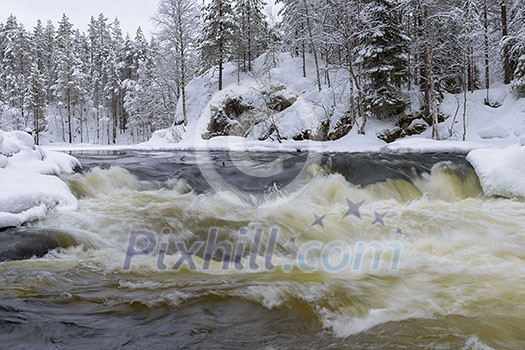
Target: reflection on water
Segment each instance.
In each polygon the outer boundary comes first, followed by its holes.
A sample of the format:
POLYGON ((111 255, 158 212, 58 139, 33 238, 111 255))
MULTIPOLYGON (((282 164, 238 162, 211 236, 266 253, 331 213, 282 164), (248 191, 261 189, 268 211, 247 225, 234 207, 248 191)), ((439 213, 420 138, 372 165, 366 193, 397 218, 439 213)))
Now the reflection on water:
MULTIPOLYGON (((325 155, 317 167, 310 168, 305 186, 290 200, 285 200, 287 179, 295 176, 307 158, 301 154, 285 154, 285 172, 270 179, 247 179, 234 170, 229 155, 216 153, 212 159, 223 176, 243 190, 274 204, 264 209, 235 205, 244 199, 232 193, 215 193, 201 176, 192 153, 160 154, 81 155, 86 172, 64 178, 80 201, 79 210, 54 213, 31 228, 33 234, 44 232, 53 238, 52 251, 40 258, 0 263, 0 330, 3 346, 10 348, 37 346, 41 348, 217 348, 307 349, 328 348, 390 349, 406 348, 459 349, 523 349, 525 342, 522 325, 525 321, 525 296, 520 282, 525 276, 525 204, 516 201, 483 197, 477 177, 462 155, 325 155), (254 233, 258 228, 267 234, 276 226, 280 230, 274 261, 276 270, 258 272, 231 270, 193 271, 189 269, 158 271, 156 255, 135 257, 130 271, 122 269, 131 230, 148 230, 164 240, 163 230, 170 229, 169 241, 191 244, 206 239, 211 228, 218 228, 221 240, 237 241, 243 228, 254 233), (321 270, 308 273, 295 266, 284 270, 303 245, 314 240, 327 244, 338 240, 354 246, 360 242, 386 243, 396 240, 403 246, 399 270, 393 271, 384 263, 377 272, 365 260, 362 268, 334 273, 321 270), (358 215, 348 215, 348 201, 363 203, 358 215), (377 214, 384 215, 384 225, 377 222, 377 214), (312 225, 322 216, 322 224, 312 225)), ((168 249, 166 263, 177 261, 179 252, 168 249)), ((275 155, 254 154, 262 160, 275 155)), ((223 262, 217 256, 216 266, 223 262)))

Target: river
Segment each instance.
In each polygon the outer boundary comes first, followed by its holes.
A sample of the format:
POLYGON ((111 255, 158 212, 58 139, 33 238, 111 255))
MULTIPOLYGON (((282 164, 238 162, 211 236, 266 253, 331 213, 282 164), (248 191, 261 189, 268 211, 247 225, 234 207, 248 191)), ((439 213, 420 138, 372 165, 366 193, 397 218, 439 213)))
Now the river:
POLYGON ((79 200, 78 210, 54 211, 43 220, 21 228, 0 232, 0 286, 0 348, 11 349, 162 349, 525 349, 525 292, 522 287, 525 276, 525 204, 517 200, 484 197, 476 174, 461 154, 424 154, 420 155, 267 153, 125 152, 121 153, 74 153, 84 166, 83 172, 62 177, 79 200))

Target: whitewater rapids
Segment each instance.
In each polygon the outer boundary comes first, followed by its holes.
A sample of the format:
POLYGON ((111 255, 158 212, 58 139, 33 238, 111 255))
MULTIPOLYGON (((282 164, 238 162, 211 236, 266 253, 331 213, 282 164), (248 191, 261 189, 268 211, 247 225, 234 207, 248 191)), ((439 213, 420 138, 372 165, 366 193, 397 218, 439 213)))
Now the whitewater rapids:
MULTIPOLYGON (((520 349, 525 347, 525 295, 521 283, 525 276, 525 204, 519 201, 484 196, 477 176, 462 156, 427 161, 424 165, 400 156, 378 160, 365 156, 348 161, 336 156, 310 171, 306 186, 289 201, 286 193, 266 198, 276 203, 263 209, 239 205, 235 193, 216 193, 191 174, 195 167, 191 160, 182 161, 187 167, 165 169, 164 176, 151 178, 150 170, 137 171, 135 156, 79 159, 90 168, 87 172, 62 177, 79 201, 78 209, 55 212, 31 228, 61 232, 59 238, 75 241, 38 258, 0 263, 0 330, 11 329, 2 344, 16 347, 16 342, 34 333, 35 340, 51 348, 57 344, 74 344, 76 348, 159 345, 159 336, 168 344, 191 348, 214 347, 244 348, 247 344, 257 348, 348 348, 520 349), (169 242, 185 241, 188 245, 207 238, 210 228, 218 228, 221 239, 236 241, 243 227, 252 232, 259 228, 268 235, 274 226, 280 229, 273 271, 220 270, 222 259, 216 259, 215 268, 205 271, 159 271, 155 255, 136 256, 129 271, 123 268, 131 232, 135 230, 154 232, 161 239, 166 228, 170 231, 169 242), (372 257, 365 255, 363 265, 357 270, 304 272, 293 261, 301 246, 312 241, 329 242, 342 241, 352 246, 360 242, 399 243, 402 248, 399 269, 391 270, 392 253, 383 255, 379 269, 372 268, 372 257), (349 201, 362 204, 359 219, 356 215, 346 216, 349 201), (377 213, 384 215, 384 225, 377 222, 377 213), (321 225, 313 225, 320 216, 325 216, 321 225)), ((172 264, 180 258, 179 252, 168 250, 165 262, 172 264)))

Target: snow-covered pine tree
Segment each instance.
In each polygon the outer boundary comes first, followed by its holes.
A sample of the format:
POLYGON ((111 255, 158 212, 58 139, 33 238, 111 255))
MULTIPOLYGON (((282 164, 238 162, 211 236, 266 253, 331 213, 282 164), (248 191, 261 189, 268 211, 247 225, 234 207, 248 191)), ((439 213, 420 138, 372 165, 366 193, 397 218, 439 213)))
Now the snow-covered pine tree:
POLYGON ((26 105, 24 100, 26 96, 26 77, 29 76, 30 49, 30 43, 29 35, 23 26, 19 24, 15 16, 11 15, 7 20, 3 28, 3 33, 1 39, 1 49, 2 53, 1 58, 0 82, 3 86, 3 99, 4 103, 3 112, 5 123, 8 129, 14 129, 23 130, 29 126, 28 116, 25 109, 26 105))
POLYGON ((88 59, 89 55, 88 41, 86 35, 77 29, 74 33, 73 47, 77 58, 71 75, 73 91, 72 92, 72 106, 74 111, 75 121, 75 129, 74 134, 80 136, 80 142, 82 143, 89 139, 88 114, 86 113, 89 94, 89 63, 88 59))
POLYGON ((40 134, 46 130, 46 123, 45 114, 47 101, 46 100, 47 95, 45 86, 44 77, 39 68, 37 62, 34 62, 31 68, 26 94, 26 104, 30 113, 33 115, 33 134, 37 145, 40 144, 40 134))
POLYGON ((149 45, 139 27, 133 47, 133 58, 135 70, 133 71, 131 79, 126 79, 123 84, 126 92, 124 99, 124 107, 129 117, 129 127, 132 133, 134 142, 139 142, 146 141, 151 135, 153 131, 161 128, 165 128, 173 122, 168 120, 172 115, 171 110, 166 104, 159 80, 156 64, 158 60, 157 53, 159 49, 154 41, 149 45))
POLYGON ((107 60, 110 54, 109 48, 111 40, 110 29, 107 22, 107 18, 103 14, 99 14, 97 18, 92 17, 88 28, 89 46, 90 57, 89 62, 90 88, 90 98, 92 105, 92 118, 95 122, 96 136, 97 143, 101 143, 105 142, 110 143, 110 126, 111 124, 110 113, 104 90, 108 81, 106 73, 107 60))
MULTIPOLYGON (((34 27, 32 35, 30 39, 31 41, 32 58, 33 64, 36 63, 40 72, 44 71, 45 57, 45 39, 44 28, 40 19, 38 19, 35 27, 34 27)), ((33 65, 32 65, 30 70, 33 70, 33 65)))
MULTIPOLYGON (((282 8, 279 14, 282 18, 282 22, 281 26, 284 32, 284 38, 283 38, 287 45, 296 56, 302 56, 302 66, 303 76, 307 77, 306 60, 306 51, 308 44, 308 40, 306 19, 304 15, 304 5, 303 1, 285 0, 277 0, 278 3, 282 4, 282 8)), ((334 6, 341 5, 337 0, 330 3, 334 6)))
MULTIPOLYGON (((108 37, 107 48, 108 55, 105 59, 104 70, 104 74, 106 77, 106 84, 104 88, 105 97, 107 102, 111 117, 111 122, 108 126, 108 130, 110 130, 110 134, 108 142, 115 144, 119 127, 119 122, 122 122, 121 93, 121 64, 119 55, 124 45, 124 40, 118 19, 116 19, 110 26, 110 36, 108 37)), ((124 129, 121 125, 120 130, 124 129)))
POLYGON ((44 74, 46 89, 48 96, 48 102, 53 103, 54 99, 51 87, 56 80, 56 72, 55 49, 55 45, 56 31, 53 22, 49 20, 46 24, 44 31, 44 41, 42 44, 42 50, 43 68, 41 73, 44 74))
POLYGON ((54 94, 59 105, 65 109, 66 113, 66 119, 64 120, 62 112, 62 108, 59 108, 61 116, 64 142, 67 134, 67 142, 73 143, 73 117, 72 99, 74 86, 73 85, 72 76, 77 60, 73 47, 73 26, 68 17, 64 14, 59 24, 56 37, 57 47, 55 59, 57 63, 57 78, 53 87, 54 94))
POLYGON ((235 7, 235 12, 238 29, 238 34, 237 45, 238 55, 242 60, 242 67, 244 72, 252 70, 252 61, 265 51, 268 46, 268 25, 263 11, 266 4, 265 0, 237 0, 235 7))
POLYGON ((460 36, 461 48, 465 50, 465 62, 467 90, 472 91, 479 88, 479 71, 476 62, 481 57, 480 52, 481 40, 483 29, 483 25, 479 15, 480 11, 476 0, 464 0, 463 6, 460 10, 461 32, 460 36))
POLYGON ((406 93, 406 84, 409 78, 408 71, 408 55, 410 39, 405 35, 401 20, 401 0, 370 0, 361 12, 364 29, 358 37, 358 44, 355 49, 356 62, 362 66, 364 79, 364 88, 366 96, 366 108, 374 116, 380 118, 393 118, 402 115, 408 105, 408 99, 406 93))
POLYGON ((218 90, 223 90, 223 72, 224 64, 229 60, 233 58, 234 50, 234 42, 238 29, 232 7, 231 0, 212 0, 205 9, 204 26, 201 39, 201 51, 204 64, 206 68, 210 68, 214 66, 218 66, 218 90))

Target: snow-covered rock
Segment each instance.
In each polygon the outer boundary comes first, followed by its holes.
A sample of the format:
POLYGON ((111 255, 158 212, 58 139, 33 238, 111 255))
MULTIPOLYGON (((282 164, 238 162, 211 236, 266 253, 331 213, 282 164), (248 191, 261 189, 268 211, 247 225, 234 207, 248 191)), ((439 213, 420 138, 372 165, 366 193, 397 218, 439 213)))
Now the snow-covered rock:
POLYGON ((67 185, 55 175, 73 172, 75 168, 80 166, 79 162, 71 156, 61 153, 46 151, 35 145, 32 136, 26 133, 18 131, 10 132, 4 132, 0 130, 0 228, 22 225, 24 223, 40 219, 50 210, 56 208, 71 208, 77 206, 77 201, 70 191, 67 185))
POLYGON ((489 196, 500 196, 510 198, 516 198, 525 199, 525 147, 518 145, 503 149, 480 149, 470 152, 467 158, 474 168, 479 178, 485 194, 489 196))
MULTIPOLYGON (((287 53, 278 54, 274 63, 269 64, 264 54, 254 61, 252 73, 239 72, 235 64, 225 64, 223 78, 223 90, 217 91, 217 69, 212 69, 193 80, 187 86, 187 111, 188 125, 179 145, 182 148, 200 148, 211 139, 224 136, 243 137, 250 141, 267 140, 278 142, 284 140, 325 139, 329 138, 333 140, 344 137, 352 129, 338 127, 338 122, 347 116, 348 102, 346 95, 349 90, 347 73, 343 70, 333 70, 331 78, 331 87, 323 82, 321 92, 318 88, 315 71, 315 64, 312 57, 306 56, 307 76, 303 76, 302 59, 287 53)), ((181 123, 183 114, 182 102, 179 101, 176 120, 181 123)), ((159 147, 161 142, 157 139, 154 144, 159 147)), ((370 127, 375 127, 371 122, 370 127)))

